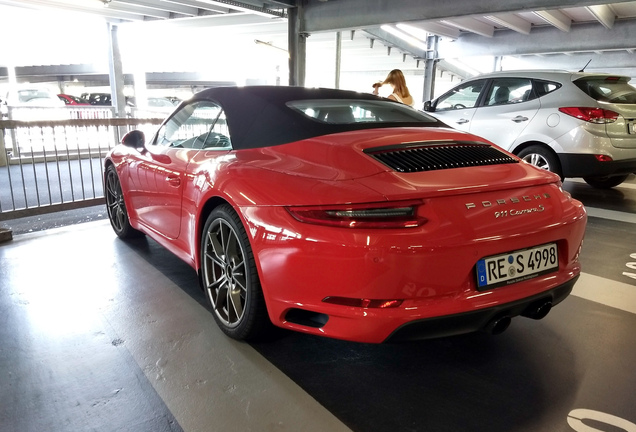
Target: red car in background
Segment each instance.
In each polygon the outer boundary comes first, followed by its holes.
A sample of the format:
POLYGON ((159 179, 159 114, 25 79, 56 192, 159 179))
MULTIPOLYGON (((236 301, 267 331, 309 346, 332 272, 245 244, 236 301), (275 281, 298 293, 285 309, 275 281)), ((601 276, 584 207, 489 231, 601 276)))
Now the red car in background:
POLYGON ((88 101, 84 99, 79 97, 66 94, 57 94, 58 98, 63 101, 66 105, 90 105, 88 101))
POLYGON ((584 206, 562 190, 558 175, 534 167, 480 137, 450 129, 436 119, 398 103, 367 94, 335 90, 256 86, 239 88, 226 87, 207 90, 180 104, 148 142, 141 131, 132 131, 105 158, 105 192, 109 218, 116 234, 124 239, 146 233, 197 270, 216 322, 227 335, 241 340, 261 337, 272 325, 315 335, 372 343, 453 335, 481 330, 501 333, 517 315, 540 319, 569 294, 580 273, 579 255, 587 220, 584 206))

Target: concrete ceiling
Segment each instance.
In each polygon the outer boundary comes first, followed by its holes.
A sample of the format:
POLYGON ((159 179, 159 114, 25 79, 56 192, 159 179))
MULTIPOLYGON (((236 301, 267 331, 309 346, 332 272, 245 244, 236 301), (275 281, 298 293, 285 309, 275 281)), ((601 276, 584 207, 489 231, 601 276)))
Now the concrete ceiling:
MULTIPOLYGON (((62 10, 90 14, 115 24, 153 27, 219 29, 226 33, 228 43, 235 37, 250 37, 283 49, 287 48, 287 8, 300 6, 305 19, 301 31, 309 35, 307 42, 308 57, 320 51, 332 52, 335 42, 335 31, 342 31, 342 70, 386 71, 396 67, 406 70, 422 70, 423 64, 420 60, 433 57, 443 60, 459 59, 481 71, 492 70, 494 64, 480 64, 482 58, 502 56, 501 68, 531 67, 539 68, 580 69, 591 60, 587 70, 623 73, 636 78, 636 1, 540 0, 363 0, 281 0, 275 1, 235 0, 0 0, 0 7, 9 6, 39 10, 62 10), (426 50, 426 34, 439 35, 437 51, 426 50), (406 33, 413 38, 412 44, 402 40, 406 33)), ((472 74, 447 63, 442 63, 449 71, 464 77, 472 74)))

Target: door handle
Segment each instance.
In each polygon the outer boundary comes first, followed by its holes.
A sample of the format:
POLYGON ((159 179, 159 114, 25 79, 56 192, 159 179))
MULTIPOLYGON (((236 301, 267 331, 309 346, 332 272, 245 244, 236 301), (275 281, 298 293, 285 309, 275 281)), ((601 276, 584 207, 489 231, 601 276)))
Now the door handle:
POLYGON ((458 124, 464 124, 469 122, 469 120, 467 119, 461 119, 456 122, 458 124))
POLYGON ((529 120, 528 119, 528 118, 524 116, 519 115, 511 119, 513 122, 518 123, 529 120))
POLYGON ((181 183, 181 181, 179 177, 177 176, 167 176, 165 180, 167 181, 169 185, 175 187, 179 187, 181 183))

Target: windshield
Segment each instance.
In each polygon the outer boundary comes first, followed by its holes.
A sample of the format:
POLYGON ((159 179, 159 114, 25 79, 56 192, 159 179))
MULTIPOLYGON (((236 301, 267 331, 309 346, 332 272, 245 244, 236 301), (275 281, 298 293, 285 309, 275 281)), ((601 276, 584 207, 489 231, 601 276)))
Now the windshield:
POLYGON ((628 78, 620 77, 595 77, 576 80, 574 84, 589 96, 600 102, 623 104, 636 104, 636 89, 628 83, 628 78))
POLYGON ((25 90, 18 90, 18 98, 19 102, 24 103, 34 100, 51 99, 53 98, 57 100, 57 97, 54 98, 50 92, 46 90, 42 89, 29 89, 25 90))
POLYGON ((415 122, 434 123, 438 122, 435 118, 398 103, 383 101, 344 99, 317 99, 315 100, 303 100, 287 102, 287 106, 321 123, 334 124, 372 123, 411 123, 415 122))

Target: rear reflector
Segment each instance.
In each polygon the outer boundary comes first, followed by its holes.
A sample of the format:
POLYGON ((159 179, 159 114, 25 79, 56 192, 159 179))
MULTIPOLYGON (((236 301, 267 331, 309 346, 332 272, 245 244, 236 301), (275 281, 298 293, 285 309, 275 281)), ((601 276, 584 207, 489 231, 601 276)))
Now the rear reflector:
POLYGON ((600 162, 610 162, 613 160, 610 156, 598 154, 593 156, 600 162))
POLYGON ((365 308, 379 308, 383 309, 390 308, 397 308, 402 304, 403 300, 399 299, 363 299, 357 298, 335 297, 326 297, 322 302, 345 306, 365 308))
POLYGON ((579 119, 585 121, 596 124, 606 124, 615 122, 620 114, 613 111, 599 108, 587 107, 563 107, 558 110, 563 113, 579 119))
POLYGON ((287 211, 297 220, 301 222, 329 226, 353 228, 410 228, 419 226, 426 223, 426 219, 417 215, 417 208, 424 203, 419 200, 386 203, 380 203, 358 204, 327 206, 287 207, 287 211))

